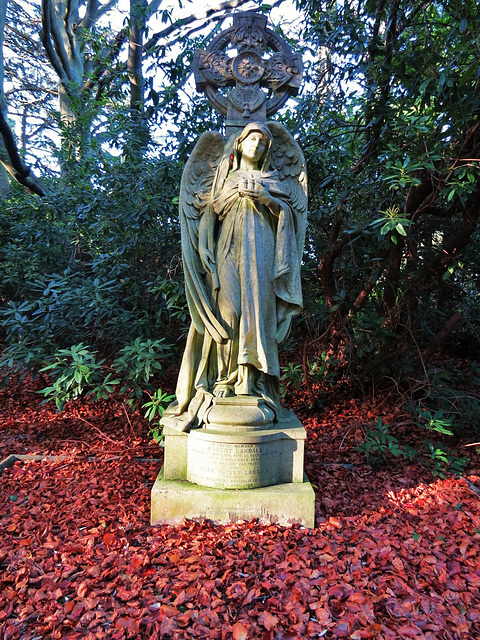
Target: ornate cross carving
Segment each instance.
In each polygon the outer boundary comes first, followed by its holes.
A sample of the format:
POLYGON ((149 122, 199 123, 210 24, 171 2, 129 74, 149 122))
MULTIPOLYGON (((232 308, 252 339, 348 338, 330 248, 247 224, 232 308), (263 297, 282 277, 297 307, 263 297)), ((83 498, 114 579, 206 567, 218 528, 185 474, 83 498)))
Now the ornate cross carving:
POLYGON ((219 112, 227 116, 227 133, 244 126, 251 121, 263 121, 283 106, 290 95, 296 95, 301 83, 303 67, 300 54, 294 54, 284 39, 267 27, 267 17, 253 12, 242 12, 233 15, 233 26, 217 35, 204 50, 197 49, 194 58, 194 71, 197 90, 204 92, 211 103, 219 112), (232 87, 225 95, 220 89, 232 87), (274 53, 266 58, 270 49, 274 53))

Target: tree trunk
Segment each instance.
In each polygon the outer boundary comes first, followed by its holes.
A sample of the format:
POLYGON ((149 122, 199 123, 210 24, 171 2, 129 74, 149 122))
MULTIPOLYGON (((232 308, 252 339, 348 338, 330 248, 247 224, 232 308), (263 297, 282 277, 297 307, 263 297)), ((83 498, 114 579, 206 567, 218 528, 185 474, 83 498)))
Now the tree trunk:
MULTIPOLYGON (((0 115, 6 116, 6 105, 4 93, 4 76, 3 53, 4 32, 6 19, 6 4, 7 0, 0 0, 0 115)), ((7 171, 0 163, 0 199, 8 197, 10 190, 10 185, 7 171)), ((3 143, 0 143, 0 159, 7 154, 3 143)))
POLYGON ((59 78, 59 108, 61 121, 66 131, 62 142, 63 156, 63 163, 81 158, 88 144, 88 139, 90 124, 85 118, 86 114, 80 112, 82 86, 84 81, 84 56, 81 45, 82 28, 79 24, 79 0, 42 0, 42 31, 41 36, 47 55, 59 78))
POLYGON ((127 65, 130 87, 130 103, 131 129, 125 154, 140 160, 146 150, 148 143, 148 128, 144 116, 144 82, 142 65, 143 57, 143 42, 146 25, 146 20, 148 8, 147 0, 130 0, 130 27, 127 65))
POLYGON ((9 197, 11 189, 10 188, 10 183, 8 173, 0 162, 0 200, 3 200, 9 197))
POLYGON ((146 16, 147 4, 146 0, 130 0, 130 29, 129 48, 127 64, 130 84, 130 104, 132 111, 143 111, 143 84, 142 61, 142 50, 146 16))

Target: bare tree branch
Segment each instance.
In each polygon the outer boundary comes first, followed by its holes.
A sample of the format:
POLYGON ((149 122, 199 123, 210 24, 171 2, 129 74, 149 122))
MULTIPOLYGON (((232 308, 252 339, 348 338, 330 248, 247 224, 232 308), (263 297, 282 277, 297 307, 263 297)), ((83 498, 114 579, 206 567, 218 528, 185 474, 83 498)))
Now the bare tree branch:
POLYGON ((2 159, 0 160, 7 171, 21 184, 25 186, 33 192, 41 196, 45 196, 46 192, 44 188, 28 167, 24 164, 21 158, 12 132, 2 111, 0 111, 0 130, 10 162, 2 159))
POLYGON ((461 311, 457 311, 446 321, 444 325, 424 350, 422 354, 424 361, 428 361, 435 352, 445 340, 459 322, 464 319, 463 313, 461 311))
POLYGON ((57 74, 61 83, 67 88, 70 79, 63 67, 62 63, 51 40, 52 30, 51 21, 51 0, 42 0, 42 28, 40 34, 41 39, 46 51, 49 60, 57 74))
MULTIPOLYGON (((118 0, 109 0, 109 1, 102 5, 97 8, 97 19, 101 17, 106 13, 114 6, 118 3, 118 0)), ((82 25, 83 27, 83 22, 82 25)))
POLYGON ((63 18, 60 14, 60 8, 57 4, 53 4, 52 0, 45 0, 47 10, 46 13, 49 17, 49 34, 53 40, 53 44, 59 60, 64 71, 70 82, 74 80, 68 56, 62 36, 62 31, 59 26, 59 25, 63 23, 63 18))
MULTIPOLYGON (((99 0, 88 0, 85 14, 79 25, 82 29, 89 30, 93 26, 98 18, 99 14, 99 0)), ((108 8, 115 4, 119 0, 112 0, 112 2, 108 3, 108 8)))
MULTIPOLYGON (((239 7, 251 1, 252 0, 227 0, 214 8, 208 10, 206 18, 199 18, 193 15, 176 21, 161 31, 155 34, 144 44, 142 49, 143 53, 148 53, 157 45, 160 40, 168 38, 173 33, 194 22, 200 23, 174 40, 168 40, 166 46, 170 47, 181 40, 204 28, 206 24, 224 19, 224 14, 216 15, 220 12, 239 7)), ((110 71, 102 68, 96 70, 83 86, 83 90, 89 90, 98 82, 97 99, 102 95, 103 90, 108 84, 113 77, 110 71)), ((116 35, 114 46, 109 54, 107 59, 111 63, 117 58, 123 45, 128 40, 128 34, 127 29, 123 29, 116 35)), ((125 62, 119 69, 120 72, 128 70, 125 62)), ((282 0, 276 0, 271 6, 278 6, 282 0)), ((151 2, 149 8, 153 6, 151 2)))
POLYGON ((147 52, 155 47, 159 40, 166 38, 179 29, 202 19, 202 27, 212 20, 216 20, 212 16, 220 12, 239 7, 251 1, 249 0, 227 0, 220 3, 217 7, 208 9, 205 17, 199 18, 197 16, 193 15, 177 20, 161 31, 154 34, 144 45, 144 51, 147 52))

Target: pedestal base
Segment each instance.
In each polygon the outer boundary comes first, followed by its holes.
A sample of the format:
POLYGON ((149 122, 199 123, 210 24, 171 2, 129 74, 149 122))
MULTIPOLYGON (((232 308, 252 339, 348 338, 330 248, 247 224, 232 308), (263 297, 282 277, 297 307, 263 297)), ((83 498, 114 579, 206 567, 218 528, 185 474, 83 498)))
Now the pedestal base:
POLYGON ((151 499, 151 523, 180 525, 184 518, 196 520, 206 519, 218 523, 256 519, 263 523, 275 523, 286 525, 297 523, 307 527, 314 527, 315 494, 304 473, 304 447, 306 431, 292 411, 281 410, 276 423, 271 422, 273 414, 262 399, 245 397, 216 398, 202 428, 186 433, 164 423, 163 433, 165 438, 164 464, 152 490, 151 499))
POLYGON ((291 483, 245 490, 235 490, 208 488, 180 480, 165 480, 163 466, 152 489, 151 500, 151 525, 162 524, 181 525, 184 518, 195 520, 205 519, 221 524, 243 520, 249 521, 257 518, 262 524, 275 523, 282 525, 298 524, 310 528, 315 527, 315 494, 305 475, 303 483, 291 483))

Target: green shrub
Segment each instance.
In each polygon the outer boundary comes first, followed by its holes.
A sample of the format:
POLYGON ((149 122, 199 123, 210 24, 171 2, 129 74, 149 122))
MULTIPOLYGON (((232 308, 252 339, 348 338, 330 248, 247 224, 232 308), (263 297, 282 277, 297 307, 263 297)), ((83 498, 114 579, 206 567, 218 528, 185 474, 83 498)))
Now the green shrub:
POLYGON ((163 438, 162 429, 160 423, 160 419, 162 416, 167 405, 173 400, 175 396, 164 393, 161 389, 157 389, 152 395, 148 394, 150 396, 150 400, 142 405, 142 407, 145 411, 144 416, 152 425, 149 432, 157 444, 159 444, 163 438))
POLYGON ((124 386, 120 389, 120 393, 127 393, 137 398, 142 396, 143 391, 152 389, 150 381, 154 374, 163 368, 164 359, 168 356, 171 351, 171 345, 167 344, 164 338, 156 340, 137 338, 134 342, 128 344, 118 351, 119 354, 112 366, 115 371, 123 377, 124 381, 124 386))
POLYGON ((41 369, 41 372, 48 372, 53 379, 53 384, 38 392, 45 396, 44 402, 54 400, 58 411, 62 411, 65 404, 82 396, 85 392, 95 400, 106 397, 113 392, 115 386, 120 383, 120 379, 112 379, 112 373, 105 373, 104 360, 96 360, 96 352, 91 352, 82 342, 67 349, 61 349, 55 355, 55 360, 41 369))

